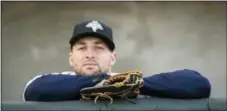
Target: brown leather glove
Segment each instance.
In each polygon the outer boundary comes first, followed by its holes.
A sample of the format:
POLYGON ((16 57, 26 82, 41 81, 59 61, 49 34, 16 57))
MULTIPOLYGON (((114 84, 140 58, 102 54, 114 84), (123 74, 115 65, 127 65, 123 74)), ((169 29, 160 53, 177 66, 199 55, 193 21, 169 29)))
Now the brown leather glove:
POLYGON ((138 94, 139 96, 139 88, 143 86, 143 77, 141 72, 139 71, 128 71, 130 72, 121 73, 111 76, 108 78, 102 81, 96 85, 92 87, 89 87, 81 89, 80 94, 81 92, 82 99, 94 99, 95 104, 96 103, 98 98, 105 99, 109 99, 110 101, 110 105, 113 101, 113 99, 121 98, 122 99, 126 99, 133 103, 135 103, 128 98, 132 98, 137 97, 138 94))

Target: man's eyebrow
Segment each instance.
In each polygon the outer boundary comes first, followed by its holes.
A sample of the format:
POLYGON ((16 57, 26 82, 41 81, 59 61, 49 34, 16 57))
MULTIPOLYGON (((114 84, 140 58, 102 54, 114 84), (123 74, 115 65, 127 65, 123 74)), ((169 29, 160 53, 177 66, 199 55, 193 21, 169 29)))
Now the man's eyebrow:
POLYGON ((85 42, 79 41, 75 44, 78 45, 85 45, 85 42))
POLYGON ((102 41, 95 41, 95 44, 104 44, 104 42, 102 41))

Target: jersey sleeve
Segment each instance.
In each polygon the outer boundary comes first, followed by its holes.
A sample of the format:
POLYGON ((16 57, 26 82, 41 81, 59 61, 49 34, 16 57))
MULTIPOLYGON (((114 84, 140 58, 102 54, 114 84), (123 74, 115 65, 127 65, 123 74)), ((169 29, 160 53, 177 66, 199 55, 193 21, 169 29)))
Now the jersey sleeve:
POLYGON ((108 75, 101 74, 103 75, 91 76, 85 76, 71 75, 57 74, 59 75, 53 74, 46 74, 44 75, 40 75, 35 77, 31 80, 29 81, 25 87, 23 96, 25 101, 54 101, 73 100, 78 100, 80 97, 80 90, 83 88, 93 86, 100 80, 101 80, 107 76, 108 75))
POLYGON ((141 94, 146 95, 160 97, 172 98, 187 99, 206 98, 208 98, 210 95, 211 86, 209 80, 196 71, 192 70, 185 69, 183 70, 179 70, 171 72, 157 74, 152 76, 146 77, 144 79, 144 85, 140 90, 141 94))

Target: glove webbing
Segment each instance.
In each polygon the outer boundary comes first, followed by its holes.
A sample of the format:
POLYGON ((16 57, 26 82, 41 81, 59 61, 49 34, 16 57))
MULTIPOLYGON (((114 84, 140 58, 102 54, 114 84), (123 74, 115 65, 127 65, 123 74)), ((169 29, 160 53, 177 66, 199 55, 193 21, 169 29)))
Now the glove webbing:
MULTIPOLYGON (((136 85, 135 85, 133 86, 132 86, 129 88, 116 93, 112 93, 113 95, 117 95, 122 94, 121 97, 121 99, 124 99, 124 97, 127 101, 128 99, 128 102, 135 104, 136 104, 136 102, 128 98, 127 96, 136 85)), ((109 99, 110 100, 109 104, 112 104, 113 102, 113 98, 106 93, 98 93, 94 100, 94 103, 97 103, 98 98, 102 97, 103 98, 109 99)), ((139 93, 139 91, 136 92, 139 93)))

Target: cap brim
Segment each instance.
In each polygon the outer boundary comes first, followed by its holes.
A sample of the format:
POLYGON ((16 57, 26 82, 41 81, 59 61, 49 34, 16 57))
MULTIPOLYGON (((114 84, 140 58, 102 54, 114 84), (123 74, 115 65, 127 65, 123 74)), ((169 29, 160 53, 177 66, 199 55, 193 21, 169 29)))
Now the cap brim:
POLYGON ((77 35, 72 37, 70 40, 70 42, 71 46, 75 44, 76 42, 82 38, 89 36, 93 36, 101 39, 106 43, 111 51, 113 51, 115 49, 115 45, 111 39, 110 41, 110 38, 102 34, 94 32, 87 32, 85 33, 77 34, 77 35))

